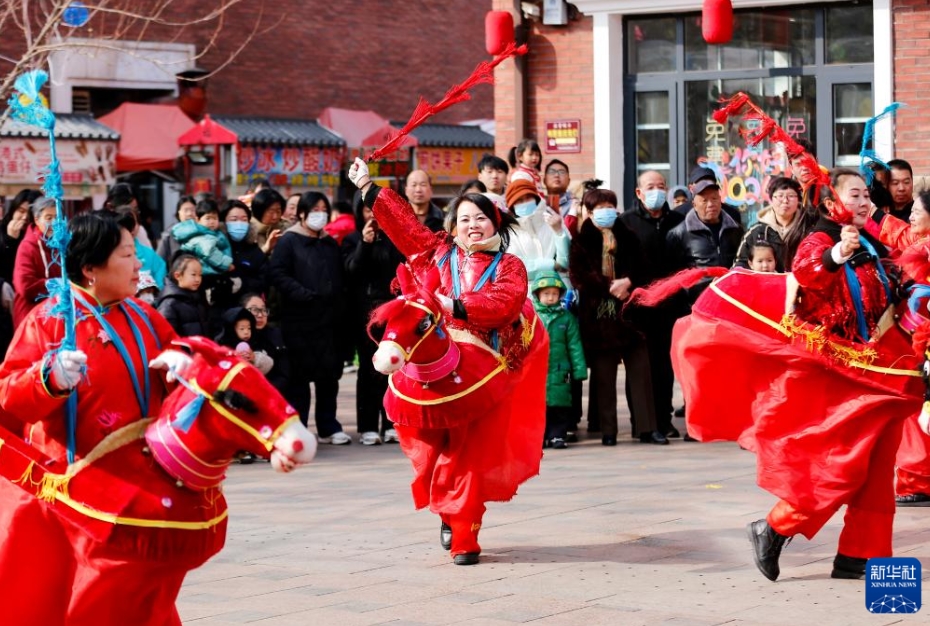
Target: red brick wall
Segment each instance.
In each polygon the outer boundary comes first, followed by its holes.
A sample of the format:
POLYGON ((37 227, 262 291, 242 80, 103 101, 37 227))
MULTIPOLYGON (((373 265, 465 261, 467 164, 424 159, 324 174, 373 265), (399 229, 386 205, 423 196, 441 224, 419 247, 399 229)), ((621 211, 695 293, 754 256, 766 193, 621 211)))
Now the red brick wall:
POLYGON ((915 176, 930 176, 930 88, 930 78, 927 73, 927 67, 930 60, 930 47, 927 42, 930 31, 930 0, 894 0, 893 7, 894 48, 894 99, 909 105, 899 110, 895 127, 895 157, 907 160, 912 165, 915 176))
MULTIPOLYGON (((583 16, 565 26, 544 26, 537 20, 529 21, 529 51, 525 59, 526 134, 538 141, 543 149, 543 164, 557 157, 569 166, 572 180, 577 181, 592 177, 594 172, 593 39, 593 18, 583 16), (551 154, 544 151, 545 123, 562 119, 581 119, 582 152, 574 154, 551 154)), ((513 89, 508 83, 513 66, 508 64, 498 70, 495 90, 496 152, 503 157, 522 137, 523 129, 514 128, 515 109, 520 104, 515 101, 513 89)), ((506 10, 512 3, 505 0, 495 0, 495 9, 506 10)))
MULTIPOLYGON (((450 86, 465 79, 480 61, 488 59, 484 44, 484 19, 492 0, 406 0, 402 2, 359 0, 348 2, 309 0, 246 0, 229 9, 217 48, 198 61, 198 65, 209 70, 217 69, 248 36, 261 15, 259 30, 242 54, 209 81, 209 110, 215 114, 268 116, 314 119, 325 106, 371 109, 390 119, 407 121, 421 95, 430 101, 440 100, 450 86)), ((441 123, 493 117, 493 86, 481 85, 473 89, 471 100, 457 105, 432 120, 441 123)), ((154 25, 138 36, 143 40, 193 43, 202 51, 214 31, 214 24, 182 31, 154 25)), ((205 4, 199 0, 182 0, 172 6, 170 20, 183 20, 185 14, 203 15, 205 4)), ((0 41, 0 53, 19 56, 21 38, 6 26, 0 41)), ((85 37, 107 31, 107 23, 101 21, 73 31, 76 36, 85 37)))

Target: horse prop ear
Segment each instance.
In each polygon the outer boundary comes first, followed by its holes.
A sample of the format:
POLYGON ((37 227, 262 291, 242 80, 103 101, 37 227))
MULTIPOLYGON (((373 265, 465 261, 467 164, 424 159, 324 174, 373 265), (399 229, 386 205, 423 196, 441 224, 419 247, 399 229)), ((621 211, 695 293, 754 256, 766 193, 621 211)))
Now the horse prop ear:
POLYGON ((202 356, 206 361, 212 365, 216 364, 220 361, 234 356, 234 352, 227 347, 221 346, 206 338, 197 336, 191 336, 172 341, 172 346, 182 348, 190 354, 202 356))
POLYGON ((409 296, 416 294, 418 286, 409 268, 406 264, 399 264, 397 270, 397 275, 398 283, 400 287, 402 295, 409 296))

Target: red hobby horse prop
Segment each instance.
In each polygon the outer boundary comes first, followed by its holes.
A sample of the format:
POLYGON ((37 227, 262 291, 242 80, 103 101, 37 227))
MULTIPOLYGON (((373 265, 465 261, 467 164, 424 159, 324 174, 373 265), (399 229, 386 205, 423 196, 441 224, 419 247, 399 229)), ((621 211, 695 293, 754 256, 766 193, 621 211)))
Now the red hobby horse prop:
MULTIPOLYGON (((75 586, 80 585, 81 554, 102 549, 121 558, 153 563, 151 586, 160 586, 154 563, 166 563, 185 572, 200 565, 223 548, 228 512, 222 489, 225 472, 236 452, 244 449, 271 460, 275 470, 286 472, 313 459, 317 440, 301 425, 295 412, 257 369, 235 356, 234 352, 199 337, 175 341, 173 346, 192 350, 193 364, 163 403, 161 416, 138 421, 111 433, 85 456, 71 465, 42 458, 22 439, 0 428, 0 472, 7 495, 18 486, 24 514, 13 516, 5 531, 30 551, 40 544, 42 553, 54 556, 57 562, 34 561, 34 570, 21 572, 28 584, 41 587, 45 578, 62 567, 76 566, 75 586), (59 515, 41 516, 41 523, 36 523, 37 501, 59 515)), ((49 603, 69 601, 56 595, 49 584, 49 603)), ((6 603, 15 616, 15 602, 6 603)), ((117 604, 133 599, 113 598, 117 604)))

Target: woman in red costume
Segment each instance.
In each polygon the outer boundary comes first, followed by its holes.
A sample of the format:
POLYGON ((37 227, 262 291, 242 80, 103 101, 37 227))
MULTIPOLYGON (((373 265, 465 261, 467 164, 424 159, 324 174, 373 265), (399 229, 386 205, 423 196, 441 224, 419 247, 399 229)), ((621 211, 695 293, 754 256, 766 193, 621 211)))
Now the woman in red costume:
MULTIPOLYGON (((917 259, 926 259, 926 247, 930 232, 930 191, 921 191, 915 199, 908 222, 874 208, 866 229, 890 249, 892 257, 902 264, 905 275, 921 283, 927 283, 928 277, 922 272, 915 272, 901 261, 908 256, 907 251, 912 250, 917 259)), ((901 506, 930 506, 930 441, 919 428, 916 420, 908 420, 904 426, 901 446, 898 452, 896 466, 896 505, 901 506)), ((921 317, 905 313, 903 323, 911 332, 921 323, 921 317)))
MULTIPOLYGON (((522 411, 513 411, 503 397, 499 406, 507 408, 482 414, 463 414, 446 426, 429 424, 405 425, 394 419, 402 448, 413 463, 416 475, 411 488, 416 508, 428 507, 442 518, 440 538, 444 549, 451 549, 456 565, 477 564, 480 552, 478 536, 487 500, 510 500, 520 484, 538 472, 544 423, 545 359, 527 356, 542 362, 538 409, 529 403, 522 411), (514 436, 514 423, 523 429, 514 436)), ((467 194, 451 204, 456 236, 453 240, 448 233, 434 233, 418 221, 410 205, 390 189, 382 189, 370 181, 366 164, 358 158, 348 172, 381 227, 418 274, 438 265, 442 284, 436 294, 447 313, 447 326, 467 330, 489 345, 497 332, 504 346, 524 306, 528 289, 526 268, 518 258, 505 252, 515 218, 497 210, 492 202, 480 194, 467 194)), ((521 389, 513 389, 510 394, 517 398, 521 389)))
MULTIPOLYGON (((772 581, 779 576, 778 558, 785 543, 797 533, 811 539, 844 503, 847 508, 832 573, 833 578, 863 578, 867 558, 891 556, 894 509, 894 464, 906 413, 893 403, 869 402, 864 386, 859 397, 840 406, 810 401, 810 407, 823 406, 829 411, 825 415, 777 416, 756 421, 755 434, 760 469, 776 476, 768 481, 779 486, 771 490, 782 498, 766 517, 747 526, 757 567, 772 581), (781 437, 772 436, 781 427, 781 437), (780 418, 785 424, 774 424, 780 418)), ((828 339, 842 342, 854 349, 877 344, 894 290, 878 258, 885 253, 879 242, 863 230, 871 208, 868 187, 857 171, 840 169, 832 172, 832 188, 822 187, 822 218, 798 248, 792 268, 799 287, 794 313, 800 321, 820 327, 828 339), (841 215, 844 207, 851 215, 851 224, 842 225, 827 215, 841 215)), ((898 349, 907 354, 907 343, 877 348, 879 352, 898 349)), ((893 327, 887 330, 889 335, 900 331, 893 327)))
MULTIPOLYGON (((70 223, 71 236, 65 269, 72 284, 76 314, 76 350, 55 349, 63 338, 64 321, 54 314, 54 297, 32 310, 19 327, 0 371, 0 408, 7 419, 20 423, 25 438, 37 451, 55 461, 79 462, 107 435, 146 416, 156 415, 165 394, 165 382, 148 368, 161 366, 183 371, 191 358, 177 351, 161 351, 176 336, 169 324, 149 306, 134 298, 140 266, 131 233, 106 211, 77 217, 70 223)), ((181 624, 173 604, 189 564, 179 565, 176 558, 132 560, 85 535, 78 527, 62 520, 41 501, 5 479, 0 479, 0 592, 4 624, 80 625, 89 624, 181 624)))

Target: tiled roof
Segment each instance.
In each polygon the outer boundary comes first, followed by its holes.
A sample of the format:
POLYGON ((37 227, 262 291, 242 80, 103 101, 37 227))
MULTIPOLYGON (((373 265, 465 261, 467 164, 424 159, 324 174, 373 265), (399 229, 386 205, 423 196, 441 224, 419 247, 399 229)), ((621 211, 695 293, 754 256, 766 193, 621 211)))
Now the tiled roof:
MULTIPOLYGON (((426 147, 484 148, 494 149, 494 137, 477 126, 467 125, 435 124, 425 124, 411 131, 421 146, 426 147)), ((397 128, 402 128, 404 123, 391 122, 397 128)))
POLYGON ((256 143, 274 145, 305 145, 328 146, 346 146, 345 141, 337 135, 324 128, 314 121, 304 120, 282 119, 250 117, 237 117, 215 116, 214 120, 237 134, 240 143, 256 143))
MULTIPOLYGON (((69 139, 118 140, 120 137, 119 133, 107 126, 95 120, 90 114, 56 114, 55 135, 57 139, 69 139)), ((29 125, 7 118, 0 127, 0 136, 7 137, 46 137, 46 132, 37 127, 29 125)))

